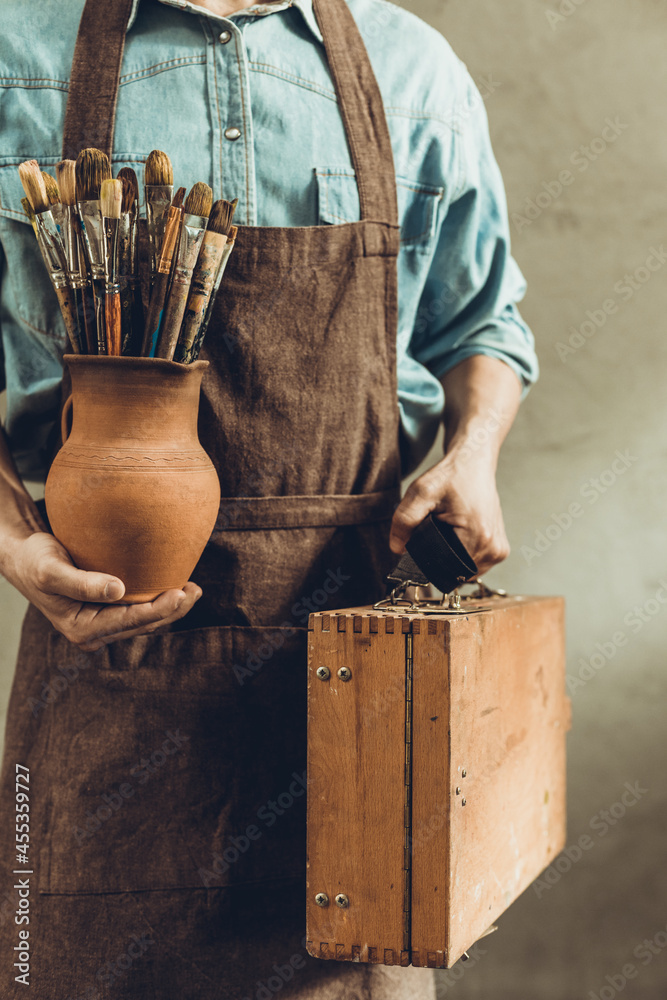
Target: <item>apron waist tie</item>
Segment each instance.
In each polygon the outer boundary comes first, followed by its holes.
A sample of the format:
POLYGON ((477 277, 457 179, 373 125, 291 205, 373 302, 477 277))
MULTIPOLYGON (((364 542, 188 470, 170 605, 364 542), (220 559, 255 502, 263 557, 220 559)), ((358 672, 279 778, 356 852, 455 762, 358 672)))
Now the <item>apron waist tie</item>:
POLYGON ((390 520, 400 500, 400 488, 396 486, 389 489, 371 493, 348 495, 329 495, 222 498, 217 521, 211 539, 223 532, 230 531, 264 530, 321 527, 352 526, 390 520))

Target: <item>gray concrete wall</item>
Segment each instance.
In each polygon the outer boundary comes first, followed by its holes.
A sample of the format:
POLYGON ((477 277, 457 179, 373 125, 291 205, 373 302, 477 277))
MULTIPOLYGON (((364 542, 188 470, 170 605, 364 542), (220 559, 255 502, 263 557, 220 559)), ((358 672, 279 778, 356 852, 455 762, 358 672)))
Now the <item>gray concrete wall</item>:
MULTIPOLYGON (((480 83, 491 78, 496 84, 486 102, 497 154, 506 180, 510 212, 535 219, 513 224, 514 251, 530 283, 523 311, 536 333, 543 372, 541 382, 527 399, 504 453, 499 479, 513 554, 489 579, 518 593, 564 593, 568 599, 569 673, 573 682, 574 726, 569 745, 569 845, 588 835, 591 846, 548 888, 529 889, 501 920, 499 933, 481 942, 473 961, 440 978, 440 995, 466 1000, 571 1000, 593 996, 611 1000, 631 973, 624 995, 635 1000, 659 1000, 667 982, 667 909, 665 735, 667 609, 656 597, 667 574, 662 522, 666 484, 664 430, 667 406, 663 385, 667 350, 664 324, 667 266, 642 271, 648 256, 665 241, 667 145, 663 97, 667 88, 667 13, 658 0, 552 0, 405 0, 404 4, 444 33, 480 83), (610 118, 626 126, 604 152, 596 141, 610 118), (574 351, 560 359, 557 348, 588 320, 601 325, 573 338, 574 351), (574 178, 559 197, 549 197, 546 187, 568 169, 574 178), (629 808, 621 803, 625 783, 640 783, 640 799, 629 808), (629 454, 629 467, 612 482, 616 451, 629 454), (564 531, 556 524, 574 503, 581 512, 564 531), (526 205, 542 194, 537 211, 526 205), (539 532, 543 552, 534 555, 539 532)), ((4 713, 23 601, 1 584, 0 712, 4 713)))

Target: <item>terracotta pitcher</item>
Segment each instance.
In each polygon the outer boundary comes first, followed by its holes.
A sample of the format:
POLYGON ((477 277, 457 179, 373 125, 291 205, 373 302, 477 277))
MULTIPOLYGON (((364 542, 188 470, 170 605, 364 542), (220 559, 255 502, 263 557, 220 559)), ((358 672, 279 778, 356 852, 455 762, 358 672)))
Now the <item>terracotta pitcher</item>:
POLYGON ((208 361, 184 365, 160 359, 67 355, 73 391, 63 411, 63 445, 52 465, 46 484, 45 501, 52 530, 79 568, 113 574, 123 581, 127 590, 120 603, 137 603, 151 600, 167 589, 182 587, 189 579, 215 524, 220 500, 220 487, 215 468, 198 440, 197 423, 201 380, 208 361), (72 412, 71 433, 68 429, 70 408, 72 412))

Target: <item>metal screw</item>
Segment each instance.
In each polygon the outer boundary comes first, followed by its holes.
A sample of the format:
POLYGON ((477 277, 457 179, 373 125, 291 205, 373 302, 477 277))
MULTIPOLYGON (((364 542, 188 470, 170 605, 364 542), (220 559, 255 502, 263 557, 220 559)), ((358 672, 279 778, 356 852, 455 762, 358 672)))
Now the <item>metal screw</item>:
POLYGON ((349 905, 349 900, 346 894, 341 893, 335 896, 335 901, 336 905, 340 908, 347 908, 349 905))
POLYGON ((316 673, 317 677, 323 681, 329 679, 330 675, 330 671, 328 667, 324 666, 317 667, 316 673))
POLYGON ((318 906, 323 907, 327 907, 329 904, 329 896, 325 893, 317 893, 315 897, 315 901, 318 906))
POLYGON ((461 803, 463 807, 466 805, 466 799, 464 798, 462 798, 461 803))
POLYGON ((349 667, 343 666, 337 672, 337 676, 343 681, 349 681, 351 678, 351 671, 349 667))
POLYGON ((464 768, 461 773, 463 779, 464 778, 467 776, 467 772, 464 768))
POLYGON ((464 962, 469 960, 470 956, 468 952, 464 952, 462 956, 461 957, 461 961, 464 962))
POLYGON ((461 791, 461 788, 458 786, 457 785, 455 792, 456 790, 456 795, 459 795, 461 791))

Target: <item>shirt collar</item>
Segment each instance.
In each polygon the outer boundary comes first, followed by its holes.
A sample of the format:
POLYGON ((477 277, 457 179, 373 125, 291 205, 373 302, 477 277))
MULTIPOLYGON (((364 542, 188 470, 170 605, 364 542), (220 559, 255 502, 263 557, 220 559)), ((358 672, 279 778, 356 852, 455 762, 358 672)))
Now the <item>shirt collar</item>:
MULTIPOLYGON (((313 0, 290 0, 290 5, 298 9, 301 13, 305 22, 319 42, 323 43, 323 38, 315 14, 313 6, 313 0)), ((173 0, 167 5, 180 7, 183 9, 215 18, 216 16, 207 11, 202 8, 195 10, 186 2, 178 2, 178 0, 173 0)), ((132 0, 132 6, 128 22, 128 30, 132 27, 137 15, 140 0, 132 0)), ((278 6, 276 13, 284 8, 278 6)), ((261 2, 256 5, 261 7, 261 2)), ((160 0, 160 2, 165 2, 165 0, 160 0)))

